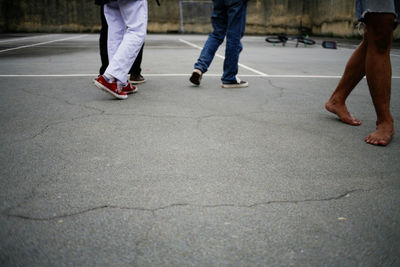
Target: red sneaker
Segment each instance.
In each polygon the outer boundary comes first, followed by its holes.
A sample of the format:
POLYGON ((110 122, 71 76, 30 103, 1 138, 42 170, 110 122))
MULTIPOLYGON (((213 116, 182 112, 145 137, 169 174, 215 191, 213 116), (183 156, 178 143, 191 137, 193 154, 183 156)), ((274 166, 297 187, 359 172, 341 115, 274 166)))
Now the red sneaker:
POLYGON ((126 93, 126 94, 130 94, 135 93, 138 91, 137 87, 133 85, 129 82, 128 81, 126 86, 122 88, 122 91, 126 93))
POLYGON ((116 82, 108 82, 106 78, 102 75, 99 76, 99 77, 95 79, 94 84, 100 89, 110 94, 119 99, 125 99, 128 97, 126 92, 124 92, 122 87, 118 87, 118 86, 116 82))

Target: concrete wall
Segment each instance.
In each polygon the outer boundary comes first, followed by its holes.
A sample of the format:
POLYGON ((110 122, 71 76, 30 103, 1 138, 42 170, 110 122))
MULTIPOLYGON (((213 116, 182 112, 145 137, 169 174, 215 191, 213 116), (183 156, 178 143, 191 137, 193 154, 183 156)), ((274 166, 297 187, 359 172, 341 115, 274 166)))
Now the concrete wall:
POLYGON ((247 29, 251 32, 258 33, 272 33, 281 32, 296 33, 298 27, 306 27, 312 29, 313 34, 330 35, 350 36, 355 34, 354 29, 354 25, 356 21, 355 17, 354 4, 352 0, 306 0, 302 1, 290 0, 250 0, 249 4, 248 17, 247 21, 248 25, 247 29))
POLYGON ((39 32, 65 32, 88 31, 94 31, 99 29, 99 10, 94 6, 93 1, 89 0, 0 0, 0 31, 16 31, 39 32))
MULTIPOLYGON (((290 33, 296 33, 299 26, 310 28, 315 35, 341 36, 354 36, 358 35, 357 31, 354 26, 356 22, 353 0, 249 0, 246 34, 251 34, 290 33)), ((94 32, 100 29, 99 8, 93 4, 94 0, 0 0, 0 31, 57 32, 94 32)), ((149 32, 177 32, 181 31, 179 0, 160 0, 161 6, 157 6, 155 0, 149 0, 149 23, 148 28, 149 32)), ((185 20, 184 28, 185 32, 206 33, 211 30, 210 23, 199 17, 198 19, 185 20)), ((400 39, 400 26, 395 32, 395 38, 400 39)), ((208 16, 207 12, 201 11, 199 16, 208 16)))

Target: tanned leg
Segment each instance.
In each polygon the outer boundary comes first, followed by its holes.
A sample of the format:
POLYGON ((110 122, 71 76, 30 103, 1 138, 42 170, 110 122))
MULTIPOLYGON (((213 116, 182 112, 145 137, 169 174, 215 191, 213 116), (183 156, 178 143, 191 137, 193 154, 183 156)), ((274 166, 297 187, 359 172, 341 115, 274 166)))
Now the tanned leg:
POLYGON ((364 34, 364 39, 352 55, 346 65, 344 73, 341 79, 332 95, 325 105, 325 108, 329 111, 337 115, 341 121, 348 124, 357 126, 361 124, 361 121, 351 116, 349 112, 345 103, 346 100, 354 88, 365 75, 365 60, 367 52, 368 45, 367 38, 367 31, 364 34))
POLYGON ((393 35, 394 15, 386 13, 372 13, 367 15, 366 20, 368 36, 368 44, 366 60, 365 64, 367 80, 370 92, 377 116, 376 126, 377 125, 376 131, 368 135, 365 139, 366 142, 375 145, 386 145, 390 142, 394 132, 394 121, 390 111, 391 81, 392 75, 392 71, 390 59, 390 52, 393 35))

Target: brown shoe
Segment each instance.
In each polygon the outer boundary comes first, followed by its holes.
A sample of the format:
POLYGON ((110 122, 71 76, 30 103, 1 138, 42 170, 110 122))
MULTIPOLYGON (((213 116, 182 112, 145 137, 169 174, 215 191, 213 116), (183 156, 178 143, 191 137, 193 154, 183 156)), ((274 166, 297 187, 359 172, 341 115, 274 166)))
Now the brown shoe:
POLYGON ((191 76, 189 80, 191 80, 189 81, 196 85, 200 85, 200 82, 202 78, 202 72, 200 70, 196 69, 194 69, 191 76))
POLYGON ((140 74, 131 74, 130 77, 129 82, 133 84, 138 84, 146 82, 146 79, 140 74))

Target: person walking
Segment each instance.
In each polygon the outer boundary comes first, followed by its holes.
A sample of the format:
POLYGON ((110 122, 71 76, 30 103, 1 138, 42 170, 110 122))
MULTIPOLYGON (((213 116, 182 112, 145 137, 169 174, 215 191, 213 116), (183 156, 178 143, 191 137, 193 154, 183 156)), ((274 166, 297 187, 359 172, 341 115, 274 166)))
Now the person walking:
POLYGON ((107 49, 109 61, 109 66, 105 69, 104 74, 95 79, 94 84, 100 89, 110 94, 119 99, 127 99, 127 94, 135 92, 137 88, 131 85, 127 79, 128 72, 138 55, 143 45, 146 34, 148 17, 147 0, 98 0, 98 4, 104 4, 104 14, 107 21, 108 27, 107 49))
POLYGON ((241 39, 244 35, 246 22, 247 0, 213 0, 213 9, 211 17, 213 32, 209 35, 207 40, 196 63, 194 65, 194 69, 189 80, 196 85, 200 85, 203 73, 207 72, 217 50, 224 40, 226 35, 226 43, 225 56, 223 68, 223 74, 221 78, 223 88, 236 88, 247 87, 248 83, 237 78, 239 55, 243 47, 241 43, 241 39))
MULTIPOLYGON (((104 5, 101 0, 95 0, 95 4, 100 5, 100 10, 101 26, 99 42, 100 53, 101 61, 101 66, 99 72, 100 75, 103 75, 109 63, 107 47, 108 33, 108 26, 107 21, 104 14, 104 5)), ((141 65, 143 56, 143 52, 144 44, 143 44, 138 55, 135 60, 129 72, 130 76, 129 81, 134 84, 144 83, 146 80, 141 74, 141 65)))
POLYGON ((395 20, 398 14, 399 0, 355 0, 356 11, 359 21, 365 24, 363 39, 361 43, 351 56, 345 68, 344 73, 333 94, 325 104, 325 108, 329 111, 335 114, 345 123, 356 126, 361 125, 361 121, 350 114, 345 103, 349 95, 364 76, 366 76, 370 93, 377 116, 376 125, 376 130, 370 134, 365 138, 365 142, 374 145, 386 146, 391 140, 394 133, 394 121, 390 109, 391 85, 392 71, 390 57, 390 53, 393 36, 393 32, 397 24, 395 20))

